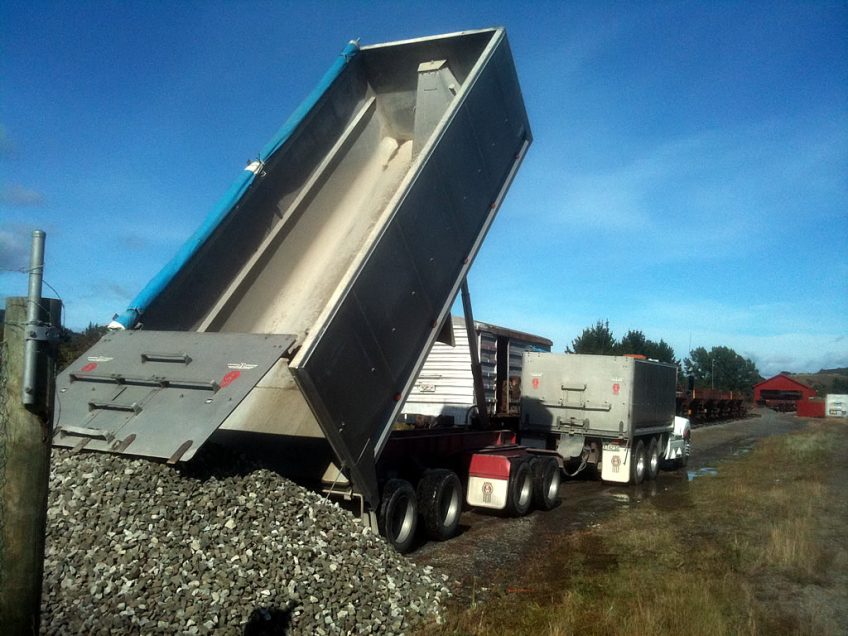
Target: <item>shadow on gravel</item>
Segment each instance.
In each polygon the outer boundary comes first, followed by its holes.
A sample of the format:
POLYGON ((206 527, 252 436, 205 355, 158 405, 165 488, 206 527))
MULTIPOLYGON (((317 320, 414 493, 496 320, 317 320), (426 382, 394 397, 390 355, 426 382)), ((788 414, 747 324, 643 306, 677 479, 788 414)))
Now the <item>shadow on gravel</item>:
POLYGON ((291 610, 271 607, 269 608, 258 608, 253 611, 249 617, 243 632, 243 636, 277 636, 288 633, 291 622, 291 610))
POLYGON ((311 440, 299 442, 284 436, 277 436, 286 439, 272 439, 276 436, 246 434, 225 431, 216 433, 212 440, 204 444, 189 461, 178 463, 175 467, 183 476, 201 481, 206 481, 213 478, 219 480, 234 477, 244 477, 258 470, 265 469, 282 476, 299 485, 314 489, 320 488, 321 478, 330 460, 327 449, 311 440))

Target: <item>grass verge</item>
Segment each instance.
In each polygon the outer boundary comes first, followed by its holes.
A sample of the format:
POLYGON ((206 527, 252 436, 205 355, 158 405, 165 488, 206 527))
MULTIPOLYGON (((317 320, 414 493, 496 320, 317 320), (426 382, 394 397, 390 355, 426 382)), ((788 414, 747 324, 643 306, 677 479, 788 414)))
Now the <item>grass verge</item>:
POLYGON ((846 492, 848 485, 848 427, 843 423, 816 421, 797 433, 767 439, 745 456, 720 463, 717 475, 674 483, 672 492, 646 499, 596 527, 544 538, 538 553, 529 557, 521 585, 503 590, 478 607, 449 607, 444 625, 428 627, 427 634, 681 634, 713 636, 724 634, 838 634, 846 631, 848 552, 846 492))

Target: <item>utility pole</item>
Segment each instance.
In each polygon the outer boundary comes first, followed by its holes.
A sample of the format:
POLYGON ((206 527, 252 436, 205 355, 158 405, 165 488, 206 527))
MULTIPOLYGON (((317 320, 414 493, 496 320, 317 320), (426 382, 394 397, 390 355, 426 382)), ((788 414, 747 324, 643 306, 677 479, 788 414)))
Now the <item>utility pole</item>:
POLYGON ((41 289, 45 233, 37 230, 33 234, 28 298, 6 298, 4 334, 0 358, 0 582, 0 630, 5 634, 37 634, 39 629, 52 429, 52 411, 55 370, 57 326, 61 319, 61 304, 59 300, 41 298, 41 289))
POLYGON ((711 387, 714 391, 715 387, 715 359, 711 357, 711 387))

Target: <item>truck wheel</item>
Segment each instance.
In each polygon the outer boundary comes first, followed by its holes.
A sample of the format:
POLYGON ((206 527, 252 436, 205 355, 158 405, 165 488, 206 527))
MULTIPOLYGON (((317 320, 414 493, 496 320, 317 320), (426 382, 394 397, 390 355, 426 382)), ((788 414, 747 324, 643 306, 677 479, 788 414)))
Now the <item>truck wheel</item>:
POLYGON ((417 522, 416 492, 407 481, 399 479, 391 479, 384 486, 382 499, 379 507, 378 522, 380 532, 387 541, 391 545, 401 554, 409 552, 413 544, 417 522))
POLYGON ((660 468, 660 455, 658 439, 654 436, 650 442, 647 454, 647 468, 645 478, 650 481, 656 479, 660 468))
POLYGON ((644 442, 639 439, 631 455, 631 483, 636 484, 641 484, 644 480, 646 472, 646 454, 644 442))
POLYGON ((532 503, 533 491, 533 477, 528 461, 522 459, 516 460, 512 463, 508 485, 508 489, 507 500, 505 509, 508 515, 518 517, 526 515, 529 511, 532 503))
POLYGON ((457 532, 462 508, 462 488, 459 478, 453 471, 443 469, 426 472, 417 486, 417 505, 427 534, 431 539, 441 541, 451 538, 457 532))
POLYGON ((553 457, 533 459, 533 502, 536 508, 543 510, 550 510, 558 504, 559 500, 558 496, 561 479, 561 474, 559 466, 557 462, 553 457))

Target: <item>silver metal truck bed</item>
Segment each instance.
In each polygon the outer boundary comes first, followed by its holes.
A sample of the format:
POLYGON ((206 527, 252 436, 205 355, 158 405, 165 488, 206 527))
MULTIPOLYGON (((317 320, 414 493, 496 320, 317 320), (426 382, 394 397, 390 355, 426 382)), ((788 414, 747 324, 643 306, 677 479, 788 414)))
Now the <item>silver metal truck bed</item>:
POLYGON ((522 404, 521 427, 523 431, 550 432, 610 438, 632 439, 634 435, 672 431, 676 407, 675 398, 676 368, 672 365, 622 356, 608 356, 525 352, 522 382, 522 404))
MULTIPOLYGON (((290 343, 246 394, 229 400, 230 411, 221 414, 224 429, 327 439, 347 476, 372 505, 378 498, 375 464, 409 388, 441 326, 532 138, 504 29, 488 29, 366 47, 349 46, 320 87, 235 185, 199 231, 117 320, 128 328, 143 326, 155 349, 157 332, 205 332, 209 338, 183 345, 172 338, 163 354, 202 359, 202 348, 217 348, 213 333, 286 335, 290 343)), ((58 379, 61 404, 54 443, 68 447, 110 438, 112 452, 174 458, 174 446, 187 458, 206 440, 196 429, 188 439, 181 425, 134 428, 129 442, 125 434, 134 417, 128 410, 68 408, 67 404, 88 405, 87 373, 139 376, 140 358, 125 361, 119 370, 109 346, 120 348, 125 334, 117 334, 98 351, 78 361, 58 379), (110 359, 88 373, 86 358, 110 359)), ((252 356, 235 352, 208 373, 211 380, 225 376, 229 365, 254 365, 252 356)), ((180 401, 179 394, 165 382, 144 399, 168 404, 180 401)), ((206 418, 204 409, 188 410, 181 418, 206 418)), ((102 402, 120 402, 116 392, 102 402)))

